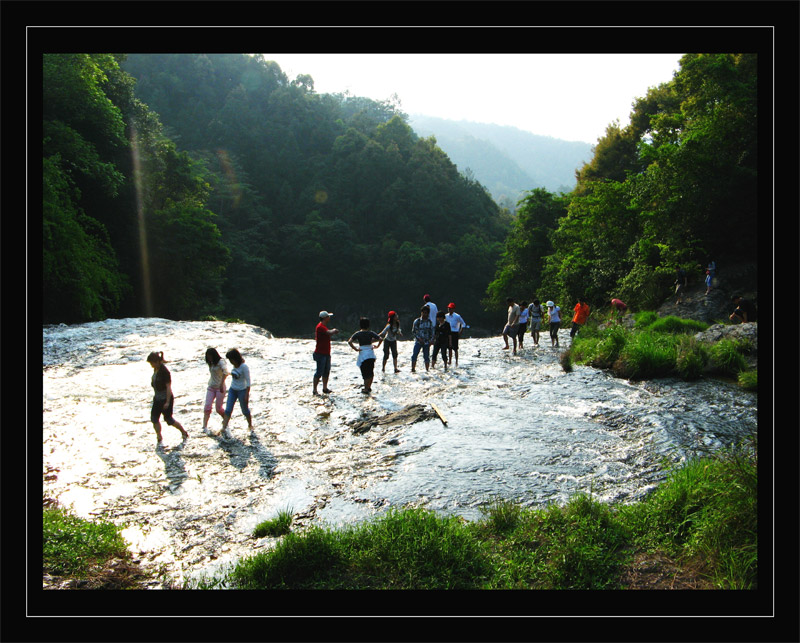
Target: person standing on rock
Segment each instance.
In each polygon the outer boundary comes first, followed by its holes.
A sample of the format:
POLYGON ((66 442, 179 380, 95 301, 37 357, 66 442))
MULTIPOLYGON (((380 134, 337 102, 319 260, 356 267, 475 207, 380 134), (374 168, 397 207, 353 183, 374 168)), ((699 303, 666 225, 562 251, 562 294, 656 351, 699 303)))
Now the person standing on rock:
POLYGON ((151 384, 154 390, 154 395, 151 408, 151 421, 154 427, 157 438, 157 445, 161 447, 162 441, 160 418, 162 414, 167 425, 173 426, 180 431, 184 440, 188 438, 188 434, 177 420, 173 418, 174 396, 171 386, 171 375, 168 369, 162 352, 151 352, 146 359, 154 371, 151 380, 151 384))
POLYGON ((414 339, 414 345, 412 353, 411 370, 412 374, 416 372, 416 364, 420 350, 422 349, 426 370, 429 370, 430 354, 430 345, 433 338, 434 329, 433 324, 429 316, 430 310, 429 305, 424 305, 421 309, 420 317, 414 320, 412 327, 412 336, 414 339))
POLYGON ((586 322, 590 313, 590 308, 583 297, 580 297, 574 309, 574 315, 572 319, 572 326, 570 332, 570 337, 572 340, 580 329, 586 322))
POLYGON ((706 292, 706 296, 710 293, 712 286, 714 280, 716 275, 716 264, 714 260, 710 260, 707 267, 705 281, 707 288, 706 292))
POLYGON ((359 322, 360 330, 354 333, 349 339, 348 344, 351 348, 359 353, 357 360, 357 365, 361 371, 364 384, 362 392, 368 395, 371 391, 371 387, 374 377, 374 367, 376 359, 374 350, 378 348, 383 341, 381 337, 373 331, 369 330, 370 322, 368 318, 361 317, 359 322), (373 345, 376 340, 378 343, 373 345), (358 341, 358 345, 354 344, 358 341))
POLYGON ((384 340, 384 354, 382 368, 384 373, 391 351, 394 367, 394 373, 400 373, 397 362, 398 358, 397 340, 399 335, 403 335, 400 326, 399 317, 395 311, 389 311, 386 325, 378 335, 384 340))
POLYGON ((221 358, 216 349, 209 347, 205 354, 205 360, 208 366, 210 374, 210 378, 207 387, 206 397, 204 407, 204 416, 202 429, 205 434, 208 430, 208 421, 215 406, 219 415, 224 418, 224 414, 223 401, 225 397, 226 390, 225 381, 228 375, 227 363, 225 359, 221 358))
POLYGON ((231 349, 226 353, 226 357, 234 367, 231 371, 232 382, 228 392, 226 408, 221 433, 222 437, 228 439, 232 437, 228 429, 228 425, 237 399, 240 405, 241 410, 247 421, 249 430, 253 430, 252 418, 249 406, 249 396, 251 384, 249 367, 240 353, 237 349, 231 349))
POLYGON ((508 339, 510 335, 513 342, 513 354, 516 355, 517 347, 517 336, 520 314, 520 308, 513 298, 509 297, 507 300, 508 307, 507 316, 507 322, 503 331, 503 337, 505 344, 503 350, 509 350, 509 345, 508 339))
POLYGON ((549 332, 551 340, 551 346, 555 347, 559 347, 558 332, 561 324, 560 313, 560 307, 556 305, 553 301, 547 301, 546 304, 548 314, 549 326, 549 332))
POLYGON ((449 359, 451 366, 454 362, 458 367, 458 346, 460 337, 463 329, 467 327, 461 315, 455 312, 456 305, 451 302, 448 306, 448 312, 446 318, 451 327, 451 331, 449 355, 449 359), (455 362, 452 361, 455 357, 455 362))
POLYGON ((425 294, 423 298, 424 305, 427 305, 429 308, 429 319, 433 322, 436 318, 438 312, 438 308, 436 304, 431 301, 431 295, 425 294))
POLYGON ((539 345, 542 317, 543 313, 539 299, 534 299, 533 303, 529 305, 529 323, 533 342, 535 347, 539 345))
POLYGON ((683 295, 688 284, 687 274, 684 268, 678 267, 676 270, 675 291, 676 299, 676 306, 681 304, 683 295))
POLYGON ((332 392, 328 387, 328 383, 331 367, 331 337, 339 332, 338 329, 330 329, 328 326, 332 313, 322 310, 319 314, 319 322, 316 327, 315 332, 316 345, 313 353, 313 357, 316 363, 316 370, 313 381, 313 394, 318 396, 318 386, 321 379, 323 386, 323 393, 328 394, 332 392))

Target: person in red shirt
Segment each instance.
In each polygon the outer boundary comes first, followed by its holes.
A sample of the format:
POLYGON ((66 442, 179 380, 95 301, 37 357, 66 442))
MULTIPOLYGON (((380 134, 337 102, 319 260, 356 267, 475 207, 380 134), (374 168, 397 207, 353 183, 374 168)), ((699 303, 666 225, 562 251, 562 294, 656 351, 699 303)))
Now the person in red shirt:
POLYGON ((617 314, 617 322, 621 324, 622 322, 622 317, 625 312, 627 308, 626 304, 620 300, 616 298, 611 300, 611 305, 612 311, 615 310, 617 314))
POLYGON ((331 367, 331 337, 339 332, 338 329, 333 329, 327 328, 332 314, 324 310, 319 313, 320 322, 317 324, 315 332, 316 345, 313 356, 317 366, 313 382, 313 394, 318 395, 318 385, 321 378, 323 385, 323 393, 328 394, 332 392, 327 385, 331 367))
POLYGON ((569 337, 574 338, 581 326, 585 324, 590 312, 590 308, 583 298, 579 298, 577 303, 574 308, 575 313, 572 320, 572 326, 569 337))

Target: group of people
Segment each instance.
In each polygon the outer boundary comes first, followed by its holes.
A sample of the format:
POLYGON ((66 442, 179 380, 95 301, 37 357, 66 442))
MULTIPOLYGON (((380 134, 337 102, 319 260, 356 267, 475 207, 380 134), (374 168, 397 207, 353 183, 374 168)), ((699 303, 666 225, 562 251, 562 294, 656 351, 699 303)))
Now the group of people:
MULTIPOLYGON (((208 348, 205 355, 210 374, 204 405, 203 432, 208 434, 208 422, 214 408, 223 419, 220 435, 229 440, 231 436, 228 425, 237 400, 250 429, 253 430, 252 417, 249 408, 249 396, 251 384, 249 368, 238 349, 231 349, 226 354, 226 358, 234 367, 229 371, 227 361, 220 356, 216 349, 208 348), (226 378, 231 375, 230 389, 226 389, 226 378), (223 410, 223 402, 227 391, 227 401, 223 410)), ((151 379, 154 395, 151 410, 151 421, 155 430, 158 444, 162 444, 162 437, 160 420, 162 417, 167 424, 176 428, 180 431, 184 440, 189 437, 182 425, 173 417, 174 403, 174 396, 171 385, 171 375, 166 363, 163 352, 151 352, 146 359, 154 371, 151 379)))
MULTIPOLYGON (((550 340, 553 347, 559 347, 558 332, 561 326, 561 308, 552 301, 547 301, 543 306, 537 298, 530 304, 526 301, 517 304, 514 298, 510 297, 507 300, 508 308, 507 321, 504 327, 502 335, 505 343, 504 350, 513 349, 513 354, 517 353, 517 344, 521 350, 523 347, 525 334, 530 326, 531 337, 535 346, 539 346, 540 332, 546 316, 550 340), (509 345, 509 337, 512 341, 512 346, 509 345)), ((574 338, 579 329, 586 323, 590 313, 590 308, 584 297, 580 297, 573 310, 572 325, 569 337, 574 338)), ((619 300, 612 300, 612 307, 614 302, 619 300)))
MULTIPOLYGON (((441 356, 445 372, 453 361, 458 365, 458 341, 464 329, 468 327, 461 315, 456 312, 454 303, 448 304, 447 312, 441 311, 426 293, 418 318, 413 321, 411 334, 414 341, 411 362, 411 371, 415 373, 420 351, 427 371, 436 365, 437 358, 441 356)), ((365 317, 360 317, 359 328, 347 341, 349 347, 358 353, 357 364, 361 371, 363 382, 362 393, 369 394, 371 390, 377 358, 375 351, 384 344, 382 368, 384 373, 391 354, 395 373, 399 373, 397 342, 402 333, 398 312, 389 311, 386 323, 379 334, 370 329, 370 320, 365 317)), ((331 369, 331 338, 340 331, 330 327, 332 313, 324 310, 319 312, 319 321, 315 330, 316 343, 313 357, 316 363, 316 369, 313 380, 313 394, 318 395, 320 380, 323 386, 322 392, 326 394, 333 392, 327 387, 331 369)))

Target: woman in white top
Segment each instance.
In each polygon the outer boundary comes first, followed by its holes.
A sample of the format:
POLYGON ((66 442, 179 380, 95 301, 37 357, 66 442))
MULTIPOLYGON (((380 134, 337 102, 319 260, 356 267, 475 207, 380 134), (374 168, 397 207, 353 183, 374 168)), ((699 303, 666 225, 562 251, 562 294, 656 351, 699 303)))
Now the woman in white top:
POLYGON ((225 438, 230 438, 231 436, 228 430, 228 425, 236 400, 239 400, 241 410, 247 420, 249 429, 253 430, 251 413, 249 409, 249 394, 251 385, 249 368, 241 354, 237 349, 231 349, 226 354, 226 358, 232 363, 234 367, 230 372, 232 379, 228 394, 226 407, 221 434, 225 438))
POLYGON ((555 305, 551 300, 546 303, 550 323, 549 328, 552 346, 559 346, 558 337, 558 331, 561 322, 560 317, 560 307, 555 305))
POLYGON ((224 418, 223 402, 226 391, 225 381, 228 375, 228 368, 226 360, 221 357, 215 348, 208 348, 205 355, 205 360, 208 366, 210 374, 204 406, 203 431, 207 432, 209 419, 214 407, 219 415, 224 418))

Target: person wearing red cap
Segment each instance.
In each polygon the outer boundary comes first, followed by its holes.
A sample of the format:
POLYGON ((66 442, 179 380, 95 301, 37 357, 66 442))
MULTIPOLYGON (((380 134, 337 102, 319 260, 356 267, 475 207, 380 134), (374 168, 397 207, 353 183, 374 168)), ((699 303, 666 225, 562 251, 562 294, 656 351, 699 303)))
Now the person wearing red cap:
POLYGON ((446 315, 446 319, 451 328, 451 332, 449 354, 451 364, 458 365, 458 341, 463 330, 466 326, 465 322, 461 316, 455 312, 456 305, 451 302, 448 306, 448 312, 446 315), (455 356, 455 362, 452 360, 455 356))
POLYGON ((384 339, 383 373, 385 369, 389 356, 390 351, 393 359, 395 373, 399 373, 397 362, 398 357, 397 344, 397 339, 398 335, 402 335, 402 331, 400 327, 399 317, 395 311, 389 311, 388 316, 387 323, 383 330, 378 335, 384 339))

